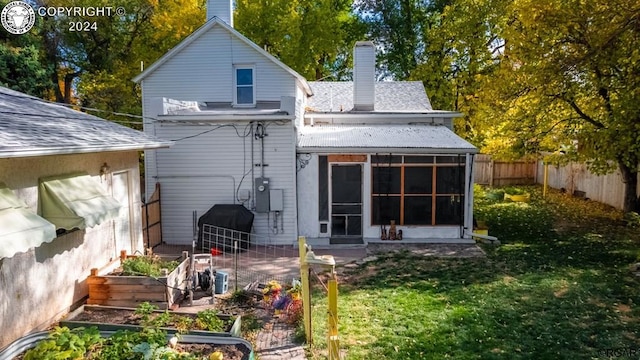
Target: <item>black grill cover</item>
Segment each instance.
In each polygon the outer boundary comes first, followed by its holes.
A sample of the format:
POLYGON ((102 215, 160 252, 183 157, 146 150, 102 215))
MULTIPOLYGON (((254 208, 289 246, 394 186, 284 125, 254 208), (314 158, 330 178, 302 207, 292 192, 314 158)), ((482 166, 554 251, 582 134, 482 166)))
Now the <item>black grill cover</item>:
MULTIPOLYGON (((216 204, 198 219, 198 246, 202 249, 203 241, 203 225, 205 224, 228 229, 236 230, 247 234, 251 232, 254 218, 254 214, 242 205, 237 204, 216 204)), ((240 249, 248 249, 250 240, 249 236, 234 233, 235 236, 228 234, 217 236, 217 239, 208 239, 214 243, 217 243, 220 250, 229 251, 233 249, 233 244, 234 240, 239 240, 240 249)))

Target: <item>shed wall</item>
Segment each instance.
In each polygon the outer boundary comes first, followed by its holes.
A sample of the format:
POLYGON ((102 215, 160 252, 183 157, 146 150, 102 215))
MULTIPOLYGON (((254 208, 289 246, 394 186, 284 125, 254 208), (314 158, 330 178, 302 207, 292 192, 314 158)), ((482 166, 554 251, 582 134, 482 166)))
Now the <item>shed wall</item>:
MULTIPOLYGON (((114 220, 110 220, 97 226, 58 237, 51 242, 7 258, 0 259, 0 330, 0 348, 36 329, 44 329, 69 310, 72 305, 88 294, 86 280, 92 268, 103 268, 118 257, 119 250, 115 247, 114 220)), ((0 159, 0 179, 20 198, 26 202, 33 211, 37 211, 39 178, 84 171, 89 173, 96 181, 100 182, 109 193, 113 193, 111 174, 100 179, 99 170, 105 161, 113 172, 127 171, 129 175, 129 189, 132 218, 130 222, 133 248, 143 251, 140 211, 141 203, 137 152, 102 153, 21 158, 0 159)))

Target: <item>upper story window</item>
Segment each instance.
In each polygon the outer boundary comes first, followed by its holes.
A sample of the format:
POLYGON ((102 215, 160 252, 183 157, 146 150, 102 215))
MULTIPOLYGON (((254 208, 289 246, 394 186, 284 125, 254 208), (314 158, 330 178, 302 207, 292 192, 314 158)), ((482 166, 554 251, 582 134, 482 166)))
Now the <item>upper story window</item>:
POLYGON ((245 106, 254 106, 256 102, 255 99, 255 70, 254 66, 235 66, 235 82, 234 105, 245 106))

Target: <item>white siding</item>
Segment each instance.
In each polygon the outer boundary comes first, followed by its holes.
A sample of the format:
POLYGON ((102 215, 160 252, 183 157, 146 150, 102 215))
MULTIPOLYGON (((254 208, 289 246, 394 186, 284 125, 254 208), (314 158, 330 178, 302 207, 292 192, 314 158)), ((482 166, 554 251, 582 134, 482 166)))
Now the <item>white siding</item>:
MULTIPOLYGON (((211 102, 227 102, 231 105, 233 98, 233 64, 255 64, 255 71, 256 101, 280 101, 283 96, 302 96, 301 92, 294 76, 267 58, 220 26, 214 26, 146 77, 142 82, 143 110, 145 118, 144 131, 164 139, 178 139, 190 131, 197 132, 200 127, 180 128, 157 128, 151 123, 160 113, 161 107, 157 104, 163 97, 177 100, 211 102)), ((183 163, 174 161, 174 157, 187 156, 190 150, 184 150, 184 142, 175 145, 175 154, 156 159, 156 151, 145 151, 146 197, 148 198, 154 189, 159 167, 161 176, 171 173, 197 172, 204 169, 196 162, 183 163)), ((220 138, 215 137, 216 145, 198 143, 195 153, 208 154, 230 154, 229 148, 217 145, 220 138)), ((191 196, 178 188, 174 194, 171 185, 177 181, 173 179, 163 183, 163 215, 166 207, 165 203, 173 197, 187 197, 191 196)), ((231 180, 217 178, 220 189, 210 181, 205 182, 217 193, 224 192, 229 199, 220 199, 226 202, 231 201, 231 180)), ((180 242, 191 241, 191 230, 185 240, 185 230, 174 230, 167 225, 165 233, 167 240, 180 242)), ((288 147, 277 150, 286 153, 291 164, 288 168, 294 167, 295 138, 291 137, 287 143, 288 147)), ((242 168, 236 168, 232 175, 238 184, 242 175, 242 168)), ((251 179, 246 177, 242 187, 252 188, 251 179)), ((285 198, 289 197, 295 202, 294 195, 285 190, 285 198)), ((186 216, 191 224, 191 213, 181 216, 181 223, 186 216)), ((229 129, 222 129, 212 134, 229 133, 229 129)), ((200 212, 209 208, 202 205, 195 207, 200 212)), ((292 186, 288 189, 295 189, 294 184, 287 183, 281 186, 292 186)), ((267 144, 274 140, 274 136, 265 139, 267 144)), ((240 140, 233 134, 228 140, 240 140)), ((262 222, 260 214, 256 219, 256 223, 262 222)), ((204 135, 199 140, 213 138, 204 135)), ((208 169, 209 173, 219 173, 213 169, 208 169)), ((203 181, 195 178, 188 181, 194 182, 203 181)), ((163 153, 168 154, 174 150, 167 149, 163 153)), ((199 194, 195 199, 204 201, 199 194)), ((266 168, 267 173, 274 169, 266 168)), ((275 125, 269 129, 276 129, 275 125)))
POLYGON ((298 187, 297 191, 298 201, 298 228, 301 236, 312 238, 317 238, 321 236, 320 232, 319 211, 319 186, 318 182, 319 176, 319 163, 317 154, 305 155, 300 155, 302 159, 308 158, 309 161, 304 168, 299 168, 297 172, 297 181, 298 187))
MULTIPOLYGON (((169 244, 190 244, 193 238, 192 215, 194 209, 200 216, 215 204, 230 204, 237 203, 236 194, 237 189, 250 191, 253 199, 254 177, 260 177, 260 168, 252 166, 261 162, 261 141, 250 137, 239 137, 233 127, 224 127, 205 133, 216 126, 163 125, 157 127, 156 134, 162 138, 178 140, 174 146, 168 149, 158 150, 156 156, 157 176, 162 188, 162 216, 163 238, 169 244), (179 139, 198 134, 200 135, 184 140, 179 139), (253 142, 253 160, 250 154, 253 142)), ((295 200, 295 152, 293 147, 295 143, 293 124, 288 121, 284 123, 270 123, 265 130, 268 135, 264 139, 264 158, 265 162, 264 175, 270 178, 271 189, 283 189, 284 197, 284 209, 281 215, 283 223, 278 225, 278 234, 274 234, 271 226, 274 214, 257 213, 254 222, 254 231, 262 243, 293 244, 297 236, 295 200)), ((240 134, 246 133, 247 122, 238 122, 235 127, 240 134)), ((254 208, 251 199, 245 206, 250 209, 254 208)))
MULTIPOLYGON (((261 101, 279 101, 282 96, 296 96, 296 82, 294 76, 289 73, 218 25, 214 27, 179 52, 143 80, 143 105, 145 110, 150 111, 150 103, 154 98, 163 97, 182 100, 217 102, 233 102, 233 64, 254 64, 256 69, 255 81, 256 89, 256 100, 261 101)), ((158 114, 146 113, 146 116, 154 117, 158 114)))

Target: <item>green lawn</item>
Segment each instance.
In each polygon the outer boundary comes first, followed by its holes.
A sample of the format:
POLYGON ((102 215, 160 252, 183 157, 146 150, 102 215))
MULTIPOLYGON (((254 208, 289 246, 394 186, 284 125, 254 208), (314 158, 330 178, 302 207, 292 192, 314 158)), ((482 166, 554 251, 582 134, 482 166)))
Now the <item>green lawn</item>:
MULTIPOLYGON (((629 265, 640 260, 640 229, 627 226, 622 220, 622 214, 598 203, 572 198, 553 191, 543 200, 540 187, 525 187, 532 195, 531 204, 507 203, 482 197, 485 191, 479 191, 476 203, 476 216, 485 220, 491 235, 499 236, 502 246, 484 246, 487 258, 457 259, 418 257, 407 252, 384 256, 350 273, 340 285, 339 307, 341 348, 350 359, 596 359, 618 354, 608 349, 635 351, 640 355, 640 279, 629 270, 629 265)), ((314 296, 313 327, 315 345, 311 350, 313 359, 325 359, 326 299, 318 285, 314 296)))

